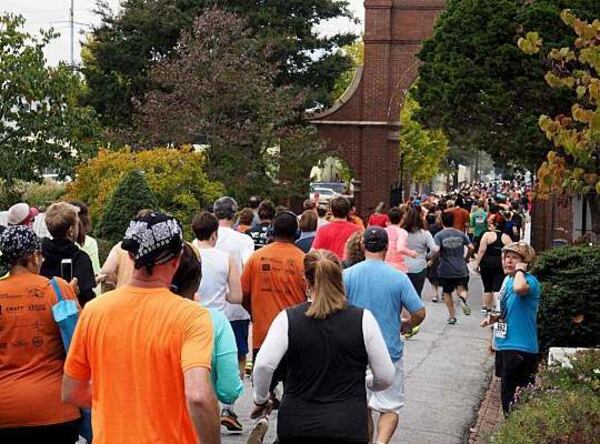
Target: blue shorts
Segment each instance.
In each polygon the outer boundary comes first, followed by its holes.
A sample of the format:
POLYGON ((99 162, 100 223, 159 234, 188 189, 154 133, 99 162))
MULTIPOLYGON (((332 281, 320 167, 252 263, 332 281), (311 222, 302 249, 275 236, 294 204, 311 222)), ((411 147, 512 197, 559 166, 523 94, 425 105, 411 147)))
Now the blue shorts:
POLYGON ((230 321, 231 326, 235 336, 238 352, 238 358, 245 358, 249 351, 248 346, 249 320, 237 320, 235 321, 230 321))

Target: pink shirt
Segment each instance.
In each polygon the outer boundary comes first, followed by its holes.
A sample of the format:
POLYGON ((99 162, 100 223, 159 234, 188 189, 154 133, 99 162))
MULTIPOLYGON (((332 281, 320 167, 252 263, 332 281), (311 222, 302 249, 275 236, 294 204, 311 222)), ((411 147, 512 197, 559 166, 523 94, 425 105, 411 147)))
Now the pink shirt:
POLYGON ((389 244, 387 253, 384 261, 405 274, 408 270, 408 266, 404 263, 404 256, 409 254, 413 251, 407 248, 407 239, 408 235, 407 231, 397 225, 388 225, 385 229, 388 235, 389 244))

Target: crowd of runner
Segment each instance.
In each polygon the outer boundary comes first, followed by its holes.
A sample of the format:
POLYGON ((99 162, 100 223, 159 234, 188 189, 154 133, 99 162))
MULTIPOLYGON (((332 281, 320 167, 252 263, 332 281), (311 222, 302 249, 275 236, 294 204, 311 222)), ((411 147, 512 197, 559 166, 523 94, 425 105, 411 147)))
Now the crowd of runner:
POLYGON ((171 216, 152 209, 140 210, 101 266, 96 242, 92 237, 87 205, 80 202, 56 202, 44 214, 43 233, 32 228, 39 213, 24 202, 11 208, 0 231, 0 429, 0 443, 76 443, 79 435, 99 443, 215 443, 221 440, 221 426, 232 432, 243 431, 236 402, 243 390, 243 380, 251 374, 254 406, 249 416, 257 421, 248 442, 262 442, 272 409, 278 409, 277 434, 279 443, 387 443, 393 438, 404 403, 403 341, 417 334, 427 312, 422 293, 427 279, 432 287, 432 302, 445 301, 450 326, 457 324, 454 294, 464 315, 469 317, 469 278, 472 271, 481 273, 484 289, 481 326, 493 326, 492 345, 496 353, 496 373, 502 380, 503 410, 508 413, 516 388, 527 384, 535 374, 537 359, 536 316, 540 290, 536 279, 528 272, 536 254, 524 240, 529 208, 529 189, 506 181, 499 184, 475 184, 450 194, 416 196, 388 210, 383 202, 364 222, 348 198, 338 195, 326 204, 307 200, 300 215, 255 196, 241 209, 233 198, 225 196, 194 216, 191 227, 183 227, 171 216), (78 322, 73 334, 65 329, 65 319, 78 322), (377 425, 372 423, 371 412, 379 413, 377 425))

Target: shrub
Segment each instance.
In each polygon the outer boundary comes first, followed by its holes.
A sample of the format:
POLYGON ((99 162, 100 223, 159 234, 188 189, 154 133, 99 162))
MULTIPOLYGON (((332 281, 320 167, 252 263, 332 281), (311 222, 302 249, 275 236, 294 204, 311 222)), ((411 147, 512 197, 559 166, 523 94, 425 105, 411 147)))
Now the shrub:
POLYGON ((60 200, 66 194, 66 184, 50 180, 45 181, 40 183, 31 182, 24 184, 22 199, 30 205, 40 209, 40 211, 44 211, 50 204, 60 200))
POLYGON ((576 247, 564 247, 550 250, 543 253, 533 271, 542 284, 542 292, 538 317, 538 325, 540 350, 543 354, 551 347, 596 347, 600 342, 597 332, 600 331, 600 274, 600 247, 578 246, 576 247))
POLYGON ((145 151, 135 152, 128 148, 115 151, 101 150, 97 157, 79 166, 77 170, 76 180, 69 186, 69 198, 80 200, 89 204, 92 216, 92 220, 96 223, 101 220, 107 201, 124 174, 134 170, 144 171, 144 176, 157 199, 158 208, 167 211, 177 217, 187 231, 194 213, 223 194, 225 188, 218 182, 209 181, 204 170, 205 158, 203 154, 195 151, 190 147, 179 149, 161 148, 145 151))
POLYGON ((107 258, 114 244, 113 242, 97 238, 96 240, 98 245, 98 248, 99 258, 101 266, 103 265, 107 258))
POLYGON ((577 443, 582 444, 597 442, 600 430, 600 351, 594 350, 589 352, 578 353, 571 360, 573 368, 553 366, 540 371, 535 385, 522 391, 519 401, 507 420, 490 441, 495 444, 577 443))
POLYGON ((143 173, 139 171, 131 171, 125 175, 114 191, 106 207, 100 224, 97 229, 99 237, 116 243, 122 239, 127 228, 132 218, 142 209, 157 209, 157 200, 144 177, 143 173))

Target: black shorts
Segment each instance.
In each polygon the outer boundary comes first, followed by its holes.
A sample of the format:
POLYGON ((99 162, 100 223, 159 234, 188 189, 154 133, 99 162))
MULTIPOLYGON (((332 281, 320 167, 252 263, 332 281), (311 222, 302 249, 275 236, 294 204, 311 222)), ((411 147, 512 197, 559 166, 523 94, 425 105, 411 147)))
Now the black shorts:
POLYGON ((504 277, 504 273, 502 269, 492 268, 480 268, 480 272, 483 284, 484 289, 484 293, 490 293, 499 292, 501 288, 504 277))
POLYGON ((463 288, 468 289, 469 275, 465 277, 455 278, 449 278, 441 277, 439 278, 443 291, 443 293, 450 294, 460 286, 465 287, 463 288))

